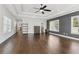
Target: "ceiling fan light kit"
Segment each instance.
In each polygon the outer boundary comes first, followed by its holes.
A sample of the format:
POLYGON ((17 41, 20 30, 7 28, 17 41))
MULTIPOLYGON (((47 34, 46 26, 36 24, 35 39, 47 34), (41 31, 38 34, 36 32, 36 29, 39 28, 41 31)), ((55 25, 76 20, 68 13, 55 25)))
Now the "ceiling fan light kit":
POLYGON ((42 14, 46 14, 45 13, 44 11, 51 12, 51 10, 47 9, 46 10, 47 5, 39 4, 42 6, 39 8, 33 8, 35 9, 39 9, 34 13, 41 12, 42 14))

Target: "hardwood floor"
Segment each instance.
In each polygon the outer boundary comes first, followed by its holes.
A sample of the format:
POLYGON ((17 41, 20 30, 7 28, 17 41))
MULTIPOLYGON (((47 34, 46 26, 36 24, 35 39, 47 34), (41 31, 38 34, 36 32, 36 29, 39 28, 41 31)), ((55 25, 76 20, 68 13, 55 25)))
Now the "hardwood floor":
POLYGON ((5 54, 62 54, 75 53, 73 54, 77 53, 75 54, 79 53, 79 41, 72 40, 64 38, 51 35, 42 34, 40 35, 32 35, 34 34, 23 35, 23 34, 19 32, 19 33, 16 34, 12 37, 0 45, 0 53, 5 54))

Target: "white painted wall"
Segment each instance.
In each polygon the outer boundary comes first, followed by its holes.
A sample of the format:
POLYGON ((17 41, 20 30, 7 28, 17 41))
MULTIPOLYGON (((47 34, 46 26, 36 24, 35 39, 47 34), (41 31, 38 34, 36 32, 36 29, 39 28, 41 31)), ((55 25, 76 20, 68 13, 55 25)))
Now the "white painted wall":
POLYGON ((16 33, 16 19, 6 8, 2 5, 0 5, 0 43, 4 42, 4 41, 10 37, 15 33, 16 33), (3 29, 3 16, 7 16, 8 18, 12 19, 12 31, 8 33, 8 32, 4 34, 3 29))
MULTIPOLYGON (((0 44, 6 40, 14 34, 16 33, 16 22, 17 24, 15 16, 14 17, 12 13, 9 12, 11 11, 9 11, 2 5, 0 5, 0 44), (3 16, 7 16, 8 18, 12 19, 12 31, 8 33, 8 32, 4 34, 3 29, 3 16)), ((36 18, 24 17, 22 18, 23 22, 24 23, 28 23, 28 33, 34 33, 34 26, 41 26, 41 23, 45 24, 44 25, 44 32, 46 28, 46 20, 41 18, 42 19, 36 18)), ((40 29, 41 29, 41 28, 40 27, 40 29)), ((41 34, 41 31, 40 32, 41 34)))
MULTIPOLYGON (((28 33, 34 33, 34 26, 41 26, 41 23, 45 24, 44 25, 44 32, 46 28, 46 20, 44 19, 35 18, 25 17, 26 18, 22 18, 23 22, 24 23, 28 23, 28 33)), ((40 27, 40 29, 41 29, 41 28, 40 27)), ((40 32, 41 34, 41 31, 40 32)))

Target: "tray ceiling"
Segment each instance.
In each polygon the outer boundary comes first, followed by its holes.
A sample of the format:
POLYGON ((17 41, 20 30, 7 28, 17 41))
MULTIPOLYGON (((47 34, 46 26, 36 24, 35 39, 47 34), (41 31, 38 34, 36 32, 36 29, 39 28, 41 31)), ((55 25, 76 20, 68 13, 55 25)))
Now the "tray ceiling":
POLYGON ((73 12, 78 11, 79 9, 79 5, 77 4, 46 4, 47 6, 46 10, 47 9, 49 9, 53 11, 51 12, 45 12, 45 14, 40 13, 42 12, 34 13, 34 12, 38 10, 33 8, 40 8, 40 4, 7 4, 3 6, 7 7, 5 8, 9 8, 7 9, 19 18, 20 17, 26 17, 37 18, 41 18, 48 19, 60 16, 73 12))

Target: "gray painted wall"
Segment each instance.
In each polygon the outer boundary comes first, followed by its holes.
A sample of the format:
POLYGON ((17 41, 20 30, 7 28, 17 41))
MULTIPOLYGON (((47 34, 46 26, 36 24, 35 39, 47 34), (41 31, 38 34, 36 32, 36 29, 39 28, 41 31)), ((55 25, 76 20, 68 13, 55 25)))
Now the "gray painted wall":
POLYGON ((79 38, 79 37, 78 33, 77 35, 75 34, 71 34, 71 16, 74 16, 79 15, 79 11, 78 11, 70 14, 69 14, 59 17, 48 20, 47 21, 47 29, 49 30, 49 22, 55 20, 59 19, 59 32, 56 32, 50 31, 51 32, 64 35, 64 33, 68 33, 67 37, 68 36, 79 38))

